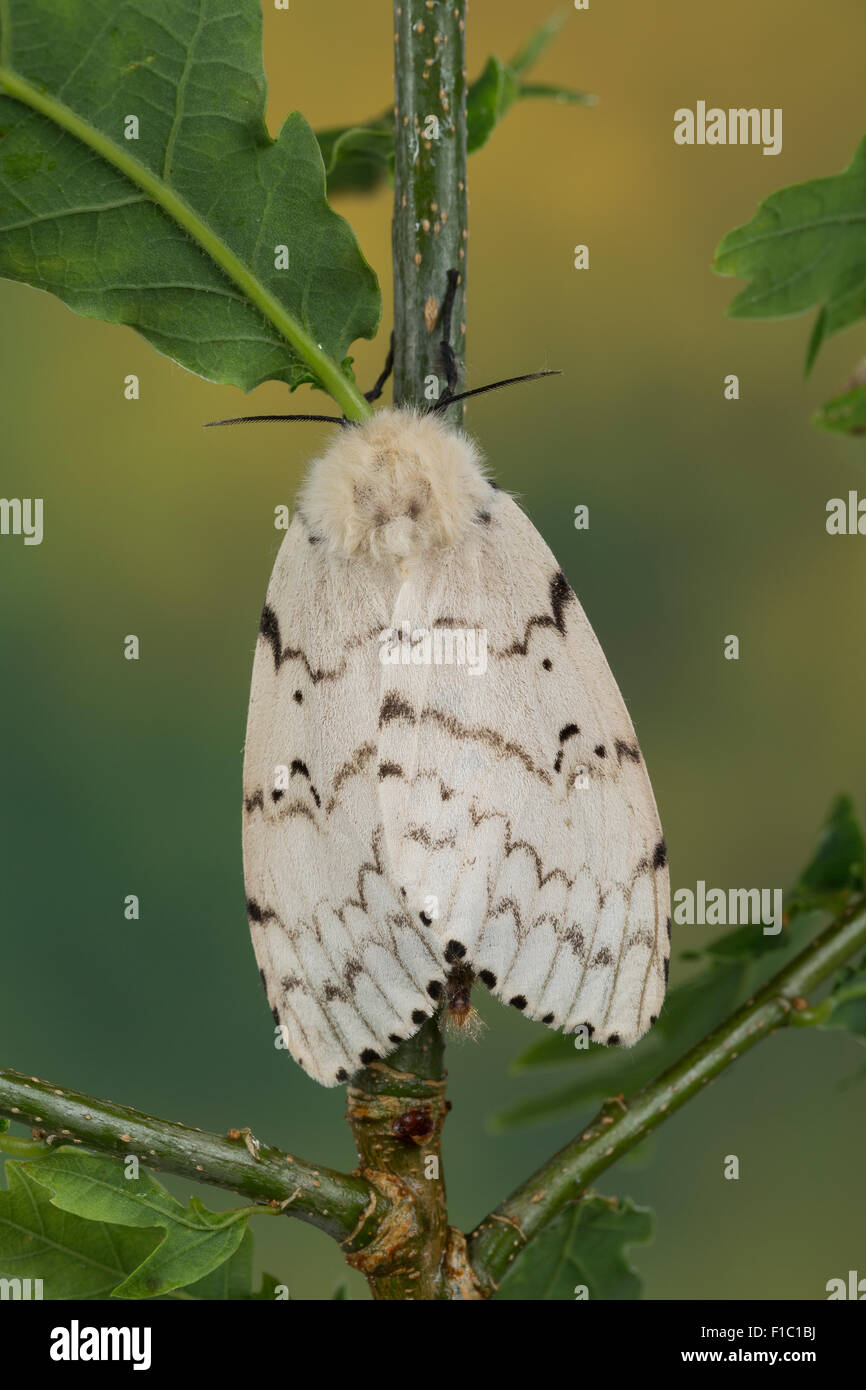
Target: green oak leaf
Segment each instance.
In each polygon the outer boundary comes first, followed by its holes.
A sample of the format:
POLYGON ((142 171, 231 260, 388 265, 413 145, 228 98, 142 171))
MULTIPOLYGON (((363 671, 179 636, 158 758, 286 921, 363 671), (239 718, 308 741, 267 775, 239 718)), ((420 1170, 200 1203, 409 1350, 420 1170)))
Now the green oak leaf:
POLYGON ((635 1206, 629 1199, 611 1200, 590 1196, 568 1206, 542 1230, 519 1254, 506 1273, 494 1298, 498 1300, 564 1301, 587 1297, 582 1291, 586 1287, 590 1300, 636 1300, 641 1296, 641 1279, 628 1261, 627 1246, 649 1242, 653 1233, 653 1216, 649 1209, 635 1206))
POLYGON ((325 167, 329 195, 335 195, 344 192, 372 192, 387 178, 392 177, 394 161, 394 137, 393 114, 389 112, 366 126, 336 128, 319 132, 316 136, 320 147, 325 167))
MULTIPOLYGON (((538 61, 566 20, 569 11, 564 9, 540 26, 509 64, 491 55, 480 76, 469 86, 467 93, 467 152, 472 154, 483 146, 514 103, 526 99, 545 99, 568 104, 593 105, 596 99, 588 93, 556 85, 525 82, 522 76, 538 61)), ((373 191, 392 175, 394 160, 394 134, 393 111, 389 110, 367 124, 326 130, 317 134, 327 172, 329 193, 351 192, 364 193, 373 191)))
POLYGON ((866 859, 863 831, 850 798, 840 795, 832 806, 824 823, 814 856, 799 878, 788 899, 787 914, 790 919, 802 912, 824 909, 837 913, 842 910, 849 898, 865 891, 864 866, 866 859))
POLYGON ((208 1211, 195 1196, 185 1208, 142 1168, 137 1178, 125 1176, 126 1166, 122 1161, 62 1147, 46 1158, 27 1163, 27 1175, 50 1191, 52 1205, 87 1221, 128 1228, 160 1228, 165 1234, 148 1255, 112 1292, 115 1296, 126 1298, 151 1298, 202 1280, 236 1252, 244 1237, 250 1208, 219 1213, 208 1211))
POLYGON ((812 421, 816 426, 832 433, 851 435, 860 435, 866 433, 866 385, 858 385, 837 395, 826 402, 813 414, 812 421))
POLYGON ((860 1043, 866 1045, 866 960, 857 967, 845 967, 841 972, 828 996, 816 1010, 820 1015, 827 1011, 829 1015, 821 1018, 817 1026, 826 1030, 843 1030, 850 1033, 860 1043))
POLYGON ((866 316, 866 138, 859 145, 849 166, 842 173, 783 188, 763 201, 751 221, 727 234, 717 246, 713 266, 717 273, 747 279, 751 282, 734 298, 727 311, 732 317, 766 319, 799 314, 814 306, 821 306, 807 351, 807 372, 826 338, 866 316))
POLYGON ((202 1301, 273 1301, 278 1281, 271 1275, 263 1274, 261 1288, 253 1291, 253 1235, 248 1229, 233 1255, 201 1279, 186 1287, 179 1293, 169 1294, 168 1298, 190 1298, 202 1301))
POLYGON ((354 339, 374 336, 381 312, 378 285, 350 227, 326 202, 323 161, 314 134, 300 114, 290 113, 275 141, 266 131, 260 0, 88 0, 87 5, 56 0, 3 0, 0 4, 0 275, 52 292, 78 313, 135 328, 159 351, 209 380, 250 388, 266 380, 318 383, 349 408, 358 395, 340 365, 354 339), (288 249, 288 269, 277 268, 279 246, 288 249))
POLYGON ((5 1169, 8 1187, 0 1192, 0 1278, 42 1279, 44 1300, 100 1300, 109 1298, 113 1290, 150 1256, 157 1239, 155 1231, 125 1229, 71 1215, 51 1204, 50 1193, 28 1173, 26 1164, 6 1161, 5 1169))

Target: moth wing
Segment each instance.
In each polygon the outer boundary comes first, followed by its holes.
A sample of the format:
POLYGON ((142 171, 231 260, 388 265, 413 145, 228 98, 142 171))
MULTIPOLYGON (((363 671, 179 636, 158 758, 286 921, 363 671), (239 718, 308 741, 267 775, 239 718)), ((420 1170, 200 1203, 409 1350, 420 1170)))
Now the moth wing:
POLYGON ((328 1086, 345 1080, 363 1064, 387 1055, 431 1013, 446 972, 438 936, 408 912, 388 865, 379 794, 378 730, 382 675, 379 634, 390 625, 395 583, 392 569, 364 559, 345 560, 331 555, 296 515, 285 537, 272 573, 255 654, 244 763, 244 870, 250 931, 268 1001, 294 1057, 311 1076, 328 1086))
POLYGON ((652 1025, 661 1008, 668 970, 670 917, 666 853, 652 788, 625 704, 590 624, 544 541, 511 498, 493 489, 467 541, 419 561, 398 596, 393 614, 411 626, 417 660, 391 667, 381 711, 380 758, 390 773, 380 786, 386 843, 394 875, 419 919, 437 931, 447 961, 464 960, 500 998, 548 1025, 570 1032, 585 1024, 600 1042, 631 1044, 652 1025))

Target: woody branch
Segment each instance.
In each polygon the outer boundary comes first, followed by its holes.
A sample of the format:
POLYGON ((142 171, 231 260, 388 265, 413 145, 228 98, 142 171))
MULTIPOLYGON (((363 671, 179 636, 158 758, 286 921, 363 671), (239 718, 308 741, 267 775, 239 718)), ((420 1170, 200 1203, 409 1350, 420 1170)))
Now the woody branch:
POLYGON ((480 1223, 467 1242, 473 1273, 485 1296, 491 1296, 515 1255, 567 1204, 580 1198, 594 1179, 692 1098, 750 1048, 782 1026, 813 1025, 822 1015, 808 1007, 809 995, 851 957, 866 948, 866 901, 860 899, 819 935, 749 1001, 659 1077, 630 1098, 620 1096, 607 1100, 591 1123, 480 1223))

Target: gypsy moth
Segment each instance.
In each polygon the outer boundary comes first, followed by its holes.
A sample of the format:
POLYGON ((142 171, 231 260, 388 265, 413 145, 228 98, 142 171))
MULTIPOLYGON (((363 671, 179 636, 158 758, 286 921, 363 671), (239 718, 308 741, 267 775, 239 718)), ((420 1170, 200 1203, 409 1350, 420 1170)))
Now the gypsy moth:
POLYGON ((471 989, 479 982, 526 1016, 567 1032, 586 1025, 598 1042, 630 1044, 650 1028, 662 1006, 670 947, 667 859, 651 786, 627 711, 593 631, 551 552, 515 501, 488 481, 476 444, 437 415, 386 409, 364 424, 343 429, 312 467, 271 576, 255 657, 244 768, 244 858, 250 929, 268 999, 296 1060, 323 1085, 338 1084, 409 1037, 443 1003, 456 1028, 472 1023, 471 989), (484 636, 484 668, 467 660, 469 634, 484 636), (277 767, 289 770, 288 788, 273 785, 277 767), (410 634, 402 643, 381 640, 395 631, 410 634))

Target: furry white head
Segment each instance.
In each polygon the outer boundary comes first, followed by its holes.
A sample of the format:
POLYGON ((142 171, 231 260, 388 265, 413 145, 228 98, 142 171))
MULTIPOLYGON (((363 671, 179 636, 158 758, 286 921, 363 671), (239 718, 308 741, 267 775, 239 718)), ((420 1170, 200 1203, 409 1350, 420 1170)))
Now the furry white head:
POLYGON ((368 422, 342 429, 325 454, 313 463, 301 493, 300 508, 306 523, 323 537, 330 550, 347 557, 364 554, 398 560, 457 542, 472 526, 480 505, 490 493, 479 451, 469 437, 448 427, 438 416, 404 409, 385 409, 368 422))

